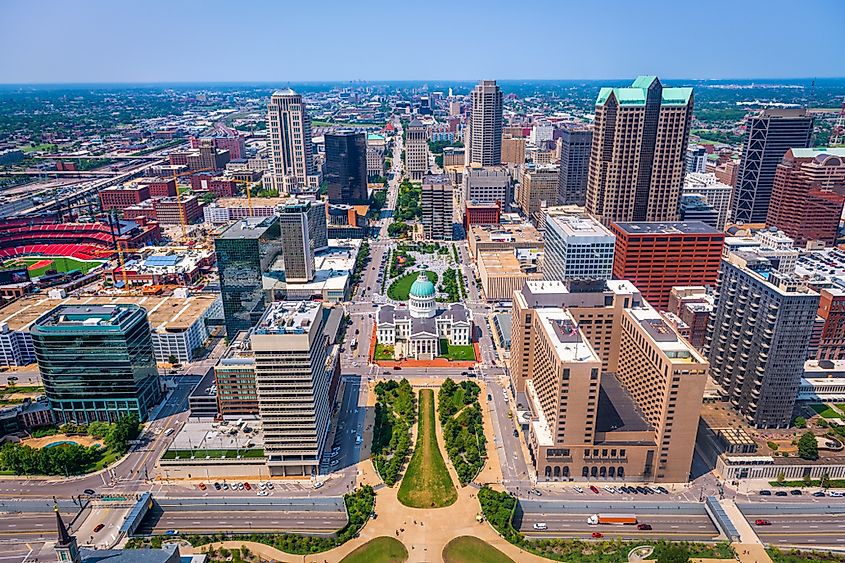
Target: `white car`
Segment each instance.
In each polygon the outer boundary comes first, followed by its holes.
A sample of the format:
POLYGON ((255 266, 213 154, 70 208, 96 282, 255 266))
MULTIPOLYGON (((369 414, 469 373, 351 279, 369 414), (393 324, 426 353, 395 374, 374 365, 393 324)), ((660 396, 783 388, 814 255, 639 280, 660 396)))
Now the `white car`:
POLYGON ((828 496, 831 497, 841 497, 845 496, 845 493, 837 491, 829 491, 828 496))
POLYGON ((321 488, 324 484, 323 482, 319 482, 319 481, 314 483, 313 487, 315 490, 321 488))
POLYGON ((536 530, 547 530, 548 528, 547 524, 544 522, 538 522, 533 525, 533 529, 536 530))
POLYGON ((584 493, 584 491, 581 487, 577 486, 573 488, 577 493, 582 494, 584 493))

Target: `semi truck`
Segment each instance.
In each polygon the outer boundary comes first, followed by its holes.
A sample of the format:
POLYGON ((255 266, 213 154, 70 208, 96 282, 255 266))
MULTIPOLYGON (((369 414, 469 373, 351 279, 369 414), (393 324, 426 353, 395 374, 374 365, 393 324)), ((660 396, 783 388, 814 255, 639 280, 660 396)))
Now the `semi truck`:
POLYGON ((587 520, 588 525, 598 525, 602 524, 613 525, 636 525, 638 522, 636 515, 632 514, 593 514, 587 520))

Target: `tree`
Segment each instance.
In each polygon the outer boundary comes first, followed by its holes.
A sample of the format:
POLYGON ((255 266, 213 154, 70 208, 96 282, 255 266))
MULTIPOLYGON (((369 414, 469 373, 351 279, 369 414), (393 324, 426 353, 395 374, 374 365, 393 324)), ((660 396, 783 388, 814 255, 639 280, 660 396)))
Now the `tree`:
POLYGON ((812 485, 812 479, 809 473, 805 473, 803 477, 803 481, 804 485, 808 487, 812 485))
POLYGON ((785 475, 783 471, 780 471, 777 475, 776 479, 777 483, 784 483, 785 479, 785 475))
POLYGON ((679 544, 662 544, 656 548, 654 553, 657 563, 685 563, 689 562, 690 558, 689 550, 686 546, 679 544))
POLYGON ((168 358, 168 363, 172 365, 174 365, 178 363, 178 359, 175 355, 171 354, 168 358))
POLYGON ((805 418, 800 416, 795 418, 793 422, 795 427, 798 428, 802 428, 802 429, 807 427, 807 422, 805 418))
POLYGON ((809 431, 804 434, 801 437, 798 441, 798 456, 803 459, 808 460, 813 460, 818 459, 818 446, 816 438, 813 432, 809 431))
POLYGON ((823 488, 828 488, 830 485, 830 481, 829 474, 826 472, 821 475, 820 482, 820 487, 823 488))

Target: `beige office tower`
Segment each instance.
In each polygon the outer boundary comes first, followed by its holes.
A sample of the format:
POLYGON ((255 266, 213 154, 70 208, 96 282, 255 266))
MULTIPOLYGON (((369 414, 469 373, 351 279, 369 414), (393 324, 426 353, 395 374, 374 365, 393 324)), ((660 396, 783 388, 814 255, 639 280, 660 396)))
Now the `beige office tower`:
POLYGON ((495 80, 483 80, 471 91, 471 114, 467 124, 468 130, 466 135, 467 157, 467 164, 479 164, 483 166, 499 165, 502 161, 502 93, 495 80))
POLYGON ((311 122, 302 96, 291 89, 288 88, 274 92, 268 105, 268 129, 271 163, 270 176, 272 187, 282 193, 292 193, 319 189, 320 183, 319 173, 315 165, 312 151, 311 122))
POLYGON ((542 222, 541 216, 543 208, 557 205, 559 189, 559 169, 557 165, 546 164, 542 165, 532 164, 526 164, 520 170, 520 181, 517 189, 516 200, 517 204, 528 219, 536 226, 542 222))
POLYGON ((664 88, 656 76, 640 76, 628 88, 601 88, 595 107, 595 123, 590 159, 586 199, 587 210, 607 225, 613 222, 652 221, 677 221, 679 217, 679 199, 685 171, 685 162, 693 105, 693 88, 664 88))
POLYGON ((586 283, 547 281, 528 281, 514 295, 511 378, 519 396, 531 413, 526 434, 539 480, 568 480, 688 482, 708 363, 652 308, 645 303, 631 282, 615 280, 586 283))
POLYGON ((525 150, 526 140, 523 138, 515 137, 505 134, 502 139, 502 163, 515 166, 525 164, 525 150))
POLYGON ((272 303, 261 318, 250 339, 255 365, 255 376, 260 418, 264 433, 264 449, 270 476, 309 476, 317 473, 322 455, 330 417, 329 393, 331 373, 327 369, 328 338, 325 332, 321 303, 283 301, 272 303))
POLYGON ((410 179, 417 181, 422 179, 429 169, 428 154, 428 134, 426 126, 420 121, 415 119, 408 124, 406 133, 405 146, 406 172, 410 179))

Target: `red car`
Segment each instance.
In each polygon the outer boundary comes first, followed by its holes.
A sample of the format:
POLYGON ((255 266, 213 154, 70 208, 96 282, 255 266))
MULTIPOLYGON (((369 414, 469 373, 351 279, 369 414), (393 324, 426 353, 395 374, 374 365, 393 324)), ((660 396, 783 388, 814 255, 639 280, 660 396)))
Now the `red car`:
POLYGON ((600 493, 599 489, 595 486, 592 485, 589 487, 592 492, 596 494, 600 494, 600 493))
POLYGON ((592 537, 595 538, 602 538, 604 537, 602 533, 600 532, 592 532, 592 537))
POLYGON ((250 484, 245 482, 244 484, 244 488, 247 490, 251 490, 251 488, 250 484))
POLYGON ((103 529, 104 528, 104 524, 103 523, 99 523, 93 530, 93 532, 96 533, 103 529))
POLYGON ((771 525, 771 521, 764 519, 756 519, 755 521, 755 525, 762 526, 767 526, 771 525))

